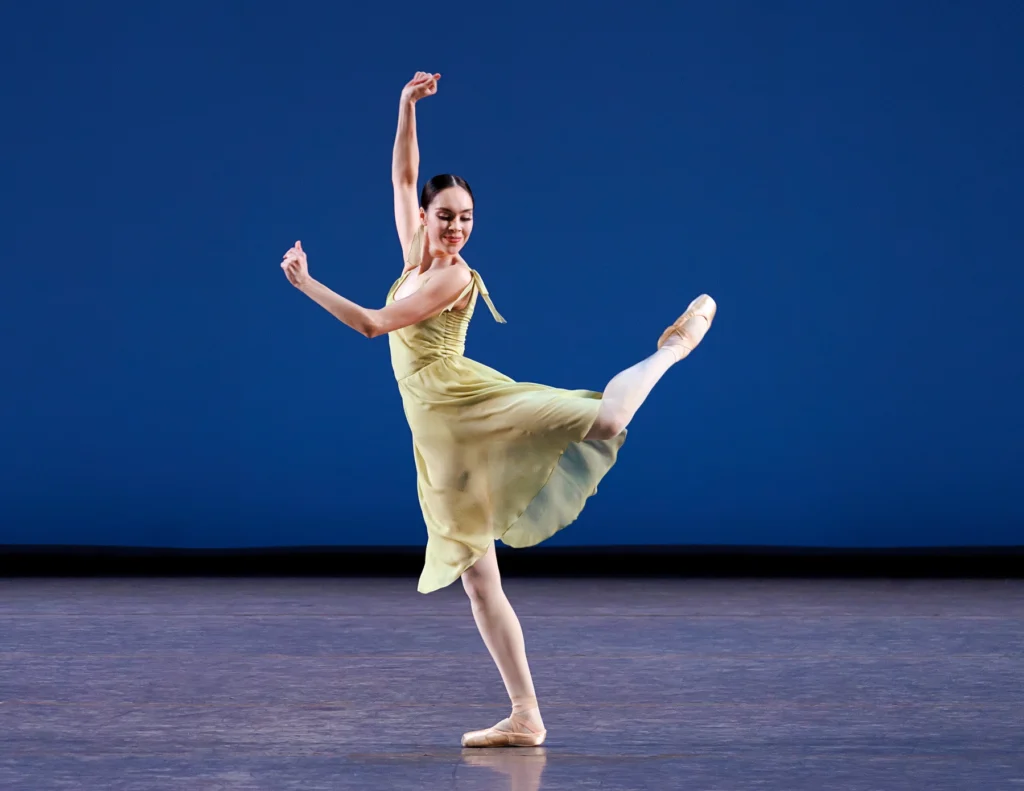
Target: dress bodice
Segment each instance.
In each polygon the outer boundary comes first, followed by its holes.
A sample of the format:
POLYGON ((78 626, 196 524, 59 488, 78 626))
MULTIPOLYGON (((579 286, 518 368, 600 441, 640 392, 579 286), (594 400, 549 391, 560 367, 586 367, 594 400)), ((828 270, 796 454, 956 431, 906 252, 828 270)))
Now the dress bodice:
MULTIPOLYGON (((478 297, 482 296, 495 320, 501 323, 506 323, 494 306, 484 283, 479 273, 471 269, 472 280, 452 305, 457 304, 463 300, 468 292, 473 292, 468 305, 463 310, 450 306, 435 316, 388 333, 392 364, 396 379, 400 380, 415 373, 438 359, 463 355, 469 323, 473 315, 478 297)), ((386 304, 394 302, 394 296, 399 287, 411 270, 407 270, 392 286, 388 293, 386 304)))

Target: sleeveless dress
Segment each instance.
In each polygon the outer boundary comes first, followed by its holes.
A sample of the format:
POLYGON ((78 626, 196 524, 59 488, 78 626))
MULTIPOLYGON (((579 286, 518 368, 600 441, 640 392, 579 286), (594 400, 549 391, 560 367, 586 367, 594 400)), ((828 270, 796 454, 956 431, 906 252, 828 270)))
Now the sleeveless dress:
MULTIPOLYGON (((389 333, 390 358, 412 436, 418 496, 428 535, 424 566, 418 582, 418 592, 426 594, 452 584, 487 551, 494 538, 515 549, 536 545, 576 520, 601 479, 614 464, 627 430, 608 440, 583 440, 597 417, 602 394, 588 390, 567 390, 534 383, 521 383, 464 355, 467 330, 479 296, 483 298, 496 322, 505 323, 492 302, 480 274, 471 269, 472 280, 452 304, 438 315, 389 333), (454 308, 471 290, 473 294, 466 309, 454 308)), ((409 260, 417 260, 423 244, 420 231, 410 247, 409 260)), ((391 286, 385 303, 390 304, 411 267, 391 286)))

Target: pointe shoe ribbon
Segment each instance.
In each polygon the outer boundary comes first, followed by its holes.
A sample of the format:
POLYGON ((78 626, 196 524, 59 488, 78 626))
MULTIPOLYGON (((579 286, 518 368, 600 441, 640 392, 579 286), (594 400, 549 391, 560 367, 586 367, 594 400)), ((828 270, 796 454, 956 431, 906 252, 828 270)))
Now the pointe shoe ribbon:
POLYGON ((677 335, 682 341, 676 341, 671 345, 678 347, 680 352, 680 359, 686 356, 699 344, 710 327, 717 311, 717 305, 712 297, 706 294, 702 294, 692 301, 685 312, 669 327, 664 331, 657 343, 657 348, 661 349, 663 345, 677 335), (703 318, 706 322, 702 327, 700 322, 690 323, 699 318, 703 318))
POLYGON ((487 729, 465 733, 462 738, 462 747, 534 747, 542 745, 546 737, 547 730, 533 731, 526 724, 518 723, 512 718, 508 718, 487 729), (508 730, 504 728, 518 728, 518 730, 508 730))

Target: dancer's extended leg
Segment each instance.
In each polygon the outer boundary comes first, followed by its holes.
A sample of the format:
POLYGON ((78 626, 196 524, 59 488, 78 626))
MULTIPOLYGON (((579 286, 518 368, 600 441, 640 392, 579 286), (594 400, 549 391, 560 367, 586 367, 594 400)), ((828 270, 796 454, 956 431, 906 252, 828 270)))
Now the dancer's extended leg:
POLYGON ((512 715, 488 729, 464 734, 462 744, 467 747, 534 746, 543 743, 546 733, 540 713, 525 651, 525 643, 520 623, 502 588, 493 541, 488 552, 462 575, 463 585, 470 599, 474 617, 483 640, 499 670, 512 703, 512 715))
POLYGON ((672 365, 686 357, 700 342, 709 328, 716 312, 716 304, 708 295, 702 295, 692 302, 685 313, 663 333, 658 343, 658 350, 650 356, 613 377, 604 390, 601 405, 595 422, 585 439, 609 439, 617 435, 628 425, 655 385, 672 365))

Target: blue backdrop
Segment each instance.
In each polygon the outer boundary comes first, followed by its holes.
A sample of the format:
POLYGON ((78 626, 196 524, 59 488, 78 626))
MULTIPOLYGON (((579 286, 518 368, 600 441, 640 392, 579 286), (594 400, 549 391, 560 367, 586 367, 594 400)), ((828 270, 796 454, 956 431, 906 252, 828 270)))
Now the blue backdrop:
POLYGON ((362 304, 378 306, 402 266, 391 206, 390 161, 400 89, 417 69, 443 73, 439 94, 420 103, 421 179, 445 170, 466 176, 477 193, 476 231, 464 255, 484 276, 507 326, 477 311, 467 353, 519 379, 600 390, 614 373, 651 352, 660 333, 700 291, 716 296, 720 314, 704 345, 663 380, 635 420, 618 463, 582 516, 552 544, 670 543, 847 546, 1024 544, 1023 186, 1022 13, 1014 2, 705 3, 656 14, 591 3, 545 10, 520 4, 508 18, 484 7, 394 3, 361 12, 327 1, 290 7, 262 0, 241 4, 21 4, 5 12, 2 220, 6 257, 0 303, 4 365, 0 543, 111 544, 187 547, 422 543, 410 439, 383 339, 369 341, 351 331, 289 286, 277 264, 296 239, 302 239, 314 277, 362 304))

